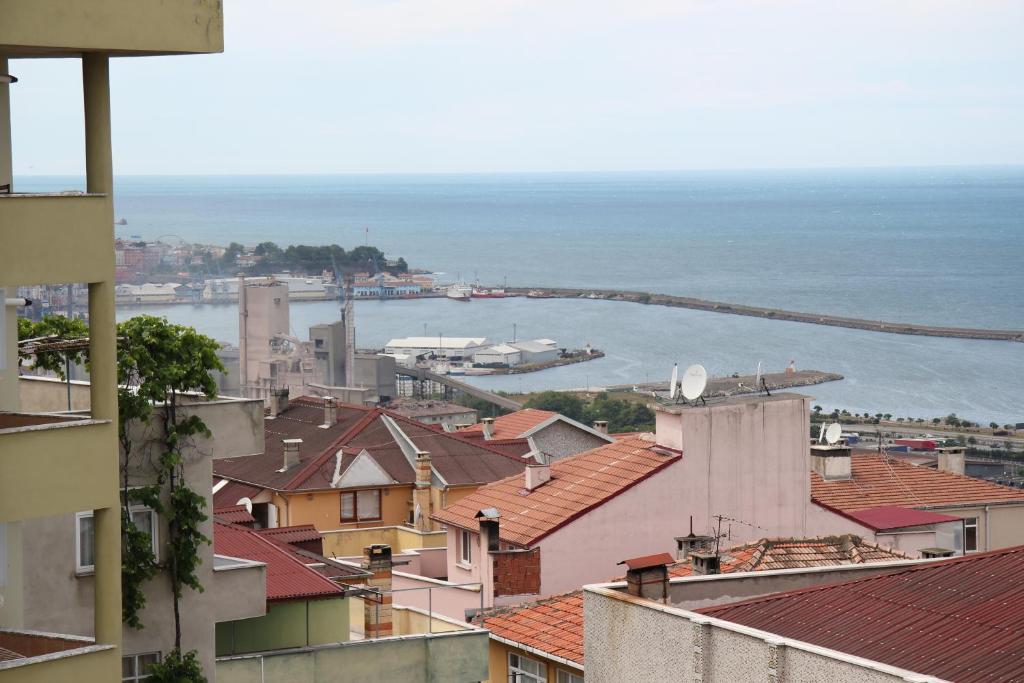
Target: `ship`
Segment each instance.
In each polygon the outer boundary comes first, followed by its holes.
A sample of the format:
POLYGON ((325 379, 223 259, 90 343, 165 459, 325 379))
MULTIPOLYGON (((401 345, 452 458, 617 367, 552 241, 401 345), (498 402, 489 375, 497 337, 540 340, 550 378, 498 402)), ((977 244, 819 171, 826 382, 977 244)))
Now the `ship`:
POLYGON ((506 298, 506 293, 504 289, 492 289, 475 287, 472 291, 472 298, 506 298))
POLYGON ((472 288, 464 284, 454 284, 449 286, 446 293, 448 298, 454 300, 464 302, 470 302, 473 292, 472 288))

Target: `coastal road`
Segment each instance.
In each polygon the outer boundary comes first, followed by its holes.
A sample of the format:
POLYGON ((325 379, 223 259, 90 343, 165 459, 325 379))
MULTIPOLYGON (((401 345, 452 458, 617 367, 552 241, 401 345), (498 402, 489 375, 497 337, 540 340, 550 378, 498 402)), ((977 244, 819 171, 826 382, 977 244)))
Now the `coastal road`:
POLYGON ((910 426, 883 424, 878 425, 849 423, 842 425, 845 431, 876 435, 880 433, 899 437, 920 438, 929 435, 939 438, 954 438, 961 435, 965 437, 973 436, 981 443, 1001 444, 1009 442, 1016 446, 1024 446, 1024 434, 1003 437, 988 434, 969 431, 957 431, 946 428, 937 428, 933 426, 910 426))

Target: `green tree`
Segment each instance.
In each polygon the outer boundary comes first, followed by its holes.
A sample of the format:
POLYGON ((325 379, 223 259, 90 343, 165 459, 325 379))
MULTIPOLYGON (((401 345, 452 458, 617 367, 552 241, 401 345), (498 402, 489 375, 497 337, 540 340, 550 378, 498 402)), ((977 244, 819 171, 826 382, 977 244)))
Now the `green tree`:
POLYGON ((221 267, 230 273, 233 272, 238 256, 244 253, 244 246, 236 242, 231 242, 222 256, 220 261, 221 267))
POLYGON ((820 414, 823 410, 822 406, 816 404, 813 408, 814 413, 816 414, 820 414))
POLYGON ((649 431, 654 429, 654 412, 642 404, 635 402, 611 398, 607 392, 603 392, 595 396, 592 402, 584 407, 582 422, 590 424, 598 420, 607 421, 609 432, 642 431, 649 431))
POLYGON ((545 391, 531 397, 524 405, 524 407, 553 411, 575 420, 580 421, 584 420, 584 403, 578 396, 567 392, 545 391))
POLYGON ((994 422, 990 422, 989 427, 994 430, 999 428, 999 427, 998 423, 994 422))
MULTIPOLYGON (((24 318, 18 318, 18 338, 20 342, 29 339, 50 339, 54 341, 66 341, 82 339, 88 337, 88 327, 84 320, 55 315, 47 315, 37 322, 24 318)), ((30 369, 42 369, 53 373, 63 380, 67 379, 66 371, 71 364, 84 363, 87 359, 87 349, 82 349, 41 351, 33 356, 30 369)), ((30 354, 20 354, 19 363, 30 354)))

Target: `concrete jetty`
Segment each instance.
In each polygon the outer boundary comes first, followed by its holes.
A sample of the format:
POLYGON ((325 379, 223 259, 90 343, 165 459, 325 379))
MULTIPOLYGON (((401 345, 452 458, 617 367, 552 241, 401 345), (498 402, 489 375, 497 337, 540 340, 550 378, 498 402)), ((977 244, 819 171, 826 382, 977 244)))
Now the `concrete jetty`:
POLYGON ((509 293, 534 296, 538 298, 575 298, 609 300, 694 309, 712 312, 841 327, 895 334, 953 338, 1024 342, 1024 330, 1006 330, 934 326, 853 318, 826 314, 795 312, 782 309, 751 306, 681 296, 625 290, 564 288, 534 288, 509 288, 509 293))
MULTIPOLYGON (((810 369, 791 372, 765 373, 761 374, 770 391, 783 390, 826 383, 845 379, 841 374, 810 369)), ((761 388, 755 388, 755 375, 736 375, 728 377, 710 377, 704 393, 705 397, 721 397, 755 393, 761 388)), ((669 380, 662 381, 605 387, 609 391, 632 391, 635 385, 637 390, 645 392, 652 391, 664 392, 669 390, 669 380)))

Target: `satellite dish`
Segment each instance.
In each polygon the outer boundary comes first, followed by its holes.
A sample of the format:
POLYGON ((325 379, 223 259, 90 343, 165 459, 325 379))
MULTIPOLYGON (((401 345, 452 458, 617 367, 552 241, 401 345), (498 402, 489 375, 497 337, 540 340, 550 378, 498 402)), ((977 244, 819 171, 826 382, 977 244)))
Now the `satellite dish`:
POLYGON ((237 505, 244 505, 248 513, 252 515, 253 504, 252 500, 248 497, 242 497, 237 503, 237 505))
POLYGON ((754 385, 755 389, 759 387, 761 379, 762 372, 761 367, 761 361, 758 361, 755 377, 754 385))
POLYGON ((825 430, 825 439, 830 445, 834 445, 841 439, 842 428, 839 423, 833 423, 825 430))
POLYGON ((670 385, 669 396, 670 399, 675 399, 677 394, 678 386, 678 364, 674 364, 672 369, 670 385))
POLYGON ((699 364, 688 366, 684 374, 681 385, 682 396, 688 400, 694 400, 700 397, 705 389, 707 384, 707 373, 705 368, 699 364))

